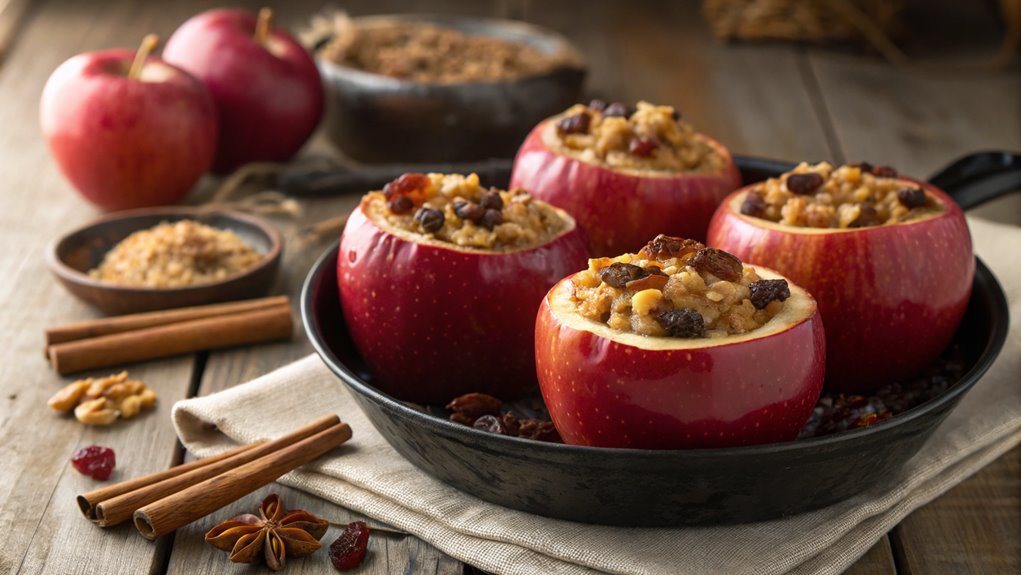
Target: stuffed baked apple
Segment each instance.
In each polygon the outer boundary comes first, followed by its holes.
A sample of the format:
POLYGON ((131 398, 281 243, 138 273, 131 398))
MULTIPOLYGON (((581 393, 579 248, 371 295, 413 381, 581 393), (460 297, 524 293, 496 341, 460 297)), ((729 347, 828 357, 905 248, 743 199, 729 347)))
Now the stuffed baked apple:
POLYGON ((827 163, 802 164, 791 172, 737 191, 723 203, 711 222, 708 244, 730 251, 742 259, 776 269, 814 294, 827 327, 827 386, 841 391, 866 392, 888 382, 914 375, 944 351, 963 316, 970 296, 975 266, 970 237, 962 210, 943 192, 925 183, 901 177, 891 168, 860 165, 834 167, 827 163))
POLYGON ((527 188, 537 197, 566 210, 574 216, 589 238, 592 255, 601 256, 636 250, 657 233, 704 239, 709 220, 722 199, 741 184, 739 173, 727 149, 714 140, 697 132, 670 107, 640 102, 634 111, 619 103, 594 102, 588 106, 579 105, 541 123, 530 133, 516 156, 510 186, 527 188))
POLYGON ((583 267, 588 256, 585 239, 569 215, 517 189, 505 191, 480 187, 477 175, 405 174, 380 191, 367 194, 349 219, 341 238, 338 266, 338 281, 343 313, 353 339, 380 389, 400 399, 424 403, 443 402, 467 392, 482 392, 508 399, 528 393, 535 385, 533 332, 535 313, 549 287, 569 273, 583 267))
POLYGON ((594 446, 666 449, 732 446, 793 440, 806 422, 821 392, 825 366, 825 336, 815 301, 807 292, 766 268, 744 264, 729 253, 689 240, 659 236, 636 254, 590 260, 587 269, 567 277, 552 288, 540 307, 535 330, 536 362, 542 394, 556 428, 566 443, 594 446))

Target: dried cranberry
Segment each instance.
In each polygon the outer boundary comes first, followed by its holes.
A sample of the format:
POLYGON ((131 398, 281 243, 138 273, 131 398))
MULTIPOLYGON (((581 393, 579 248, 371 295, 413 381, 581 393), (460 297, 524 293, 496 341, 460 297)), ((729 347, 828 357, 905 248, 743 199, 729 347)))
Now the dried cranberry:
POLYGON ((337 570, 344 571, 358 567, 366 555, 370 529, 363 521, 357 521, 348 524, 334 542, 329 547, 329 557, 333 565, 337 570))
POLYGON ((651 155, 653 151, 659 147, 659 142, 656 138, 636 137, 631 140, 629 144, 629 152, 635 156, 644 157, 651 155))
POLYGON ((694 240, 660 234, 640 250, 640 254, 650 259, 658 259, 681 258, 689 254, 693 254, 705 247, 704 244, 694 240))
POLYGON ((927 197, 925 193, 921 188, 915 187, 906 187, 901 189, 897 193, 898 201, 907 208, 913 208, 925 206, 927 202, 927 197))
POLYGON ((507 435, 506 430, 501 419, 493 415, 484 415, 475 420, 472 426, 477 429, 496 434, 507 435))
POLYGON ((760 280, 749 283, 749 287, 751 294, 749 299, 756 309, 764 309, 773 301, 785 301, 790 295, 789 285, 785 279, 770 279, 768 280, 760 280))
POLYGON ((648 272, 641 267, 627 263, 617 262, 599 271, 599 275, 602 281, 608 285, 620 289, 624 289, 629 282, 643 278, 647 276, 648 272))
POLYGON ((607 105, 605 101, 598 99, 594 99, 589 102, 588 108, 594 111, 598 112, 602 112, 606 109, 607 105))
POLYGON ((896 178, 898 174, 897 170, 896 170, 890 166, 877 166, 871 170, 872 174, 877 177, 888 178, 896 178))
POLYGON ((403 195, 399 195, 394 197, 387 202, 387 206, 391 213, 399 215, 410 212, 414 207, 414 202, 407 196, 403 195))
POLYGON ((607 106, 603 113, 604 116, 609 117, 626 117, 630 116, 630 112, 628 106, 619 102, 613 102, 607 106))
POLYGON ((433 233, 443 228, 445 221, 445 217, 442 211, 435 209, 424 207, 415 214, 415 219, 420 225, 423 231, 429 233, 433 233))
POLYGON ((824 182, 823 177, 817 173, 809 172, 811 173, 802 173, 789 175, 786 181, 786 186, 789 191, 796 194, 810 194, 816 191, 824 182))
POLYGON ((735 256, 723 250, 716 248, 704 248, 699 250, 689 264, 701 273, 709 273, 725 281, 734 282, 740 280, 743 270, 742 262, 735 256))
POLYGON ((560 133, 565 135, 570 134, 577 134, 588 133, 591 121, 591 115, 587 112, 580 112, 580 113, 562 118, 556 122, 556 126, 560 133))
POLYGON ((504 205, 500 192, 494 189, 487 192, 482 196, 479 203, 483 208, 487 209, 502 210, 504 205))
POLYGON ((704 320, 700 313, 693 309, 689 308, 676 308, 663 312, 657 316, 657 320, 670 336, 681 338, 691 338, 702 337, 704 333, 704 320))
POLYGON ((74 453, 71 459, 72 464, 79 472, 96 480, 103 481, 107 480, 110 476, 116 465, 114 451, 110 448, 94 445, 79 449, 74 453))
POLYGON ((493 230, 498 225, 503 224, 503 219, 501 211, 496 209, 486 209, 479 223, 483 227, 489 230, 493 230))
MULTIPOLYGON (((471 419, 472 422, 483 415, 498 415, 502 404, 500 400, 490 395, 481 393, 470 393, 459 396, 453 400, 445 407, 455 412, 454 415, 461 415, 471 419)), ((453 421, 453 414, 451 418, 453 421)))
POLYGON ((383 191, 384 195, 387 199, 391 199, 396 195, 406 195, 423 190, 429 186, 431 182, 427 175, 420 173, 406 173, 384 186, 383 191))
POLYGON ((855 228, 867 227, 879 225, 882 223, 876 210, 871 204, 861 204, 858 217, 850 224, 850 227, 855 228))
POLYGON ((471 221, 475 223, 479 222, 485 214, 486 210, 476 203, 459 199, 454 201, 454 208, 455 212, 461 219, 471 221))
POLYGON ((760 217, 764 215, 767 207, 767 205, 762 194, 756 190, 750 190, 747 194, 740 208, 740 212, 743 214, 755 217, 760 217))

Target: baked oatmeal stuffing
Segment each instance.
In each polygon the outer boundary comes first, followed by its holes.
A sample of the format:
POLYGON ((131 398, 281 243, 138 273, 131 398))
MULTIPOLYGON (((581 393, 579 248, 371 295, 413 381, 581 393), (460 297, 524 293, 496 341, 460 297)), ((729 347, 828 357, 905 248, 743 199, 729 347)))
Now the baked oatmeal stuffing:
POLYGON ((592 320, 602 322, 617 330, 651 336, 667 336, 684 338, 721 337, 749 332, 762 326, 781 310, 790 293, 786 279, 761 279, 754 269, 744 266, 738 258, 722 250, 707 247, 696 241, 660 235, 635 254, 626 254, 613 258, 590 259, 588 269, 573 277, 573 301, 577 304, 580 315, 592 320))
POLYGON ((106 254, 100 265, 89 272, 91 278, 118 285, 155 288, 178 288, 222 280, 246 270, 260 261, 264 257, 230 230, 221 230, 189 219, 173 222, 163 222, 152 228, 133 233, 120 242, 106 254))
POLYGON ((610 167, 657 171, 717 173, 724 168, 725 160, 717 150, 670 106, 659 106, 640 101, 634 110, 619 102, 607 103, 596 100, 587 105, 578 104, 553 119, 544 138, 552 148, 586 162, 606 165, 610 167))
POLYGON ((523 188, 507 191, 481 187, 477 174, 457 175, 407 173, 388 184, 379 192, 370 192, 363 201, 367 215, 376 214, 395 228, 462 247, 489 250, 517 250, 543 244, 567 229, 569 224, 562 213, 544 202, 535 200, 523 188))
POLYGON ((803 162, 790 172, 769 180, 748 192, 740 208, 741 213, 792 226, 820 228, 857 228, 893 224, 922 218, 940 213, 943 206, 914 182, 898 178, 895 170, 887 166, 874 167, 866 163, 836 167, 824 162, 813 165, 803 162))
POLYGON ((528 45, 487 36, 467 35, 455 29, 426 23, 398 22, 363 24, 342 17, 336 20, 334 39, 322 48, 321 54, 327 59, 337 64, 373 73, 421 83, 457 83, 505 80, 545 73, 565 63, 564 55, 547 55, 528 45))

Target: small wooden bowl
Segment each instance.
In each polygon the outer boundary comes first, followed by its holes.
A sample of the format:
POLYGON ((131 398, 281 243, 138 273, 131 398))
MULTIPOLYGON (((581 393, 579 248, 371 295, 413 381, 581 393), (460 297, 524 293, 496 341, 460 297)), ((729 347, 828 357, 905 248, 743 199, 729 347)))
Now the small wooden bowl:
POLYGON ((273 285, 282 253, 282 239, 278 231, 264 220, 241 212, 229 211, 203 212, 200 208, 168 207, 124 211, 102 217, 53 241, 47 249, 47 264, 68 291, 80 299, 108 314, 122 314, 198 305, 256 297, 265 294, 273 285), (232 231, 264 256, 260 262, 243 272, 220 281, 182 288, 154 288, 122 286, 92 279, 87 272, 99 265, 107 252, 133 232, 154 227, 160 223, 177 221, 191 219, 213 227, 232 231))

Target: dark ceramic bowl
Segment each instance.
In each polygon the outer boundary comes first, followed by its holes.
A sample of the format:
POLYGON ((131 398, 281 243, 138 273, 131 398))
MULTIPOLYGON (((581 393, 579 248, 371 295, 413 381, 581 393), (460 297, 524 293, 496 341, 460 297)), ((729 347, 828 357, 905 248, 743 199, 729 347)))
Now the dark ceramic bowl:
POLYGON ((47 265, 69 292, 107 314, 122 314, 198 305, 256 297, 268 293, 275 279, 282 251, 282 240, 278 231, 262 219, 236 211, 204 212, 196 208, 173 207, 169 208, 148 208, 114 213, 96 220, 53 241, 47 249, 47 265), (189 218, 216 228, 231 230, 265 257, 256 265, 243 272, 220 281, 190 287, 172 288, 144 288, 120 286, 92 279, 87 272, 99 265, 107 252, 131 233, 153 227, 164 221, 176 221, 189 218))
POLYGON ((493 157, 513 157, 520 143, 536 123, 577 103, 585 73, 585 67, 579 52, 562 37, 554 32, 522 22, 455 16, 423 15, 356 17, 353 22, 369 26, 396 20, 431 23, 456 29, 470 35, 482 35, 526 44, 546 54, 565 54, 566 64, 545 73, 511 80, 447 84, 431 84, 406 81, 338 65, 321 57, 317 61, 327 95, 326 135, 347 155, 362 162, 437 162, 478 160, 493 157))
MULTIPOLYGON (((865 428, 824 437, 738 448, 664 451, 595 448, 537 442, 483 432, 430 415, 378 391, 350 339, 341 312, 336 281, 336 244, 315 263, 304 285, 301 304, 306 332, 325 363, 349 389, 372 423, 401 455, 429 474, 465 492, 499 505, 551 517, 592 523, 637 526, 734 523, 774 518, 822 507, 852 497, 892 474, 916 453, 963 396, 987 370, 1003 347, 1008 327, 1008 309, 1004 293, 989 269, 978 260, 973 292, 965 318, 954 338, 966 360, 965 376, 942 395, 893 418, 865 428)), ((937 177, 947 191, 970 189, 973 196, 987 199, 1000 193, 975 189, 988 184, 981 174, 944 174, 937 177)), ((787 170, 794 164, 747 158, 736 158, 747 184, 787 170)))

